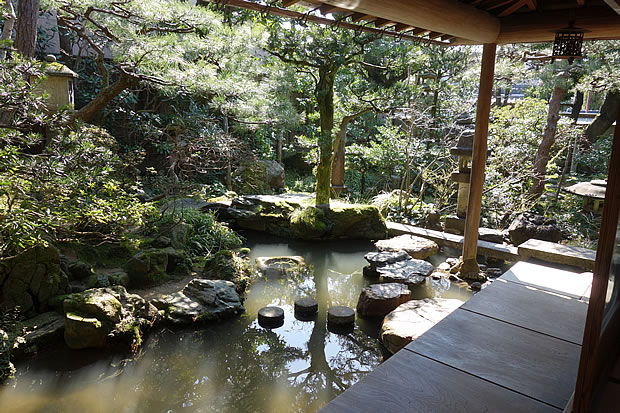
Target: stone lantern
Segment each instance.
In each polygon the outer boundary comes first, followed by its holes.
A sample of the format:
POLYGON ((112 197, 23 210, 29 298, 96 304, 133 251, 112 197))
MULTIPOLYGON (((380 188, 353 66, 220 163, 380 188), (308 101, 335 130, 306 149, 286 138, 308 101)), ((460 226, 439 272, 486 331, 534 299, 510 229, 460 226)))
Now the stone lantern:
MULTIPOLYGON (((45 59, 47 63, 45 70, 46 79, 41 82, 36 89, 47 92, 48 96, 46 100, 46 106, 49 111, 58 111, 60 107, 68 106, 73 107, 74 103, 74 78, 78 78, 77 74, 61 63, 56 62, 56 58, 52 55, 48 55, 45 59)), ((36 81, 36 77, 30 80, 36 81)))
POLYGON ((473 146, 474 130, 468 128, 460 136, 456 145, 450 149, 451 155, 458 157, 458 171, 452 173, 451 177, 452 181, 457 182, 459 187, 458 192, 456 215, 450 215, 446 217, 445 228, 446 232, 460 234, 464 234, 465 221, 467 210, 469 194, 471 165, 473 146))
POLYGON ((602 213, 606 190, 606 186, 607 182, 604 180, 593 180, 589 182, 581 182, 568 187, 563 188, 564 191, 583 197, 584 197, 584 210, 592 212, 599 215, 602 213))

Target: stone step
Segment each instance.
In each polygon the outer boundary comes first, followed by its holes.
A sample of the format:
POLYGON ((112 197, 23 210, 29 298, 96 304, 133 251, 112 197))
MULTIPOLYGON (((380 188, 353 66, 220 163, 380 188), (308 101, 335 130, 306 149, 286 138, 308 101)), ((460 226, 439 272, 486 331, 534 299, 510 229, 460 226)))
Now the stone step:
POLYGON ((522 259, 535 258, 545 261, 569 265, 581 268, 589 271, 593 270, 596 257, 596 251, 584 248, 564 245, 536 239, 530 239, 519 245, 518 252, 522 259))
MULTIPOLYGON (((426 229, 408 225, 390 222, 386 222, 390 236, 406 234, 410 234, 432 240, 438 244, 444 246, 457 249, 462 249, 464 236, 426 229)), ((480 240, 478 242, 478 254, 508 261, 517 261, 521 259, 519 255, 517 247, 480 240)))

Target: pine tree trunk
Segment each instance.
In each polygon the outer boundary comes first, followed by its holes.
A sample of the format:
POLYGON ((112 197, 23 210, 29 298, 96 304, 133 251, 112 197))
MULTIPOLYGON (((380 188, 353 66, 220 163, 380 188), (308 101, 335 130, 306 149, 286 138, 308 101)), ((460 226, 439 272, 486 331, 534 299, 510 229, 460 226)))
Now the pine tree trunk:
POLYGON ((331 65, 329 66, 324 66, 319 69, 319 81, 315 92, 320 114, 320 125, 321 129, 319 137, 319 163, 317 167, 316 197, 315 206, 329 206, 331 176, 333 156, 332 135, 334 123, 334 105, 333 101, 334 91, 334 84, 336 69, 331 65))
MULTIPOLYGON (((8 16, 4 23, 3 29, 0 35, 0 42, 8 40, 11 38, 12 33, 16 20, 16 16, 11 0, 5 0, 5 4, 6 12, 8 16)), ((7 51, 6 49, 0 49, 0 61, 5 59, 7 51)))
POLYGON ((538 147, 534 162, 534 170, 533 185, 528 192, 533 198, 537 198, 543 193, 546 173, 550 150, 554 142, 557 129, 557 125, 560 115, 560 103, 566 91, 563 87, 555 86, 552 92, 551 98, 549 102, 549 110, 547 119, 547 123, 544 130, 542 139, 538 147))
POLYGON ((35 54, 37 35, 38 19, 40 0, 19 0, 18 5, 18 18, 17 22, 15 46, 19 53, 28 58, 33 58, 35 54))
POLYGON ((577 123, 581 109, 583 105, 584 101, 584 96, 583 92, 577 91, 575 97, 574 102, 571 109, 571 118, 575 121, 573 122, 577 123))
POLYGON ((597 142, 600 136, 608 130, 616 119, 616 113, 618 106, 620 103, 620 92, 608 92, 599 114, 587 128, 585 132, 587 142, 591 145, 597 142))
POLYGON ((86 122, 91 120, 102 111, 109 102, 130 86, 133 80, 130 76, 124 73, 121 73, 119 80, 107 87, 101 90, 96 97, 85 106, 77 111, 74 116, 75 119, 79 119, 86 122))

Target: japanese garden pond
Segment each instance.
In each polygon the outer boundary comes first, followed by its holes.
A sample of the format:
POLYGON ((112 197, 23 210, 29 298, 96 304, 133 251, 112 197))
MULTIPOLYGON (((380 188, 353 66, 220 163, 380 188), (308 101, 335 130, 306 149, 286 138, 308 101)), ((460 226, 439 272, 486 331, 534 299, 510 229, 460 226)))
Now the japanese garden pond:
MULTIPOLYGON (((252 261, 258 256, 302 256, 312 270, 283 277, 260 277, 249 288, 245 302, 246 313, 239 318, 199 329, 170 330, 162 329, 153 332, 146 338, 141 355, 137 358, 94 350, 73 351, 61 346, 17 365, 17 379, 14 385, 0 389, 0 412, 7 412, 281 412, 314 412, 373 370, 389 355, 378 339, 381 322, 357 318, 353 332, 346 334, 331 333, 327 328, 324 314, 330 305, 343 305, 355 308, 361 290, 372 281, 362 275, 362 269, 367 263, 362 256, 375 249, 371 242, 363 241, 339 241, 315 243, 285 240, 260 234, 246 233, 252 261), (285 325, 271 330, 261 327, 257 320, 257 310, 268 305, 277 305, 285 310, 285 325), (305 296, 315 297, 319 303, 319 313, 315 321, 301 321, 294 318, 294 300, 305 296)), ((436 296, 466 300, 471 294, 467 289, 446 281, 428 280, 431 284, 413 292, 412 299, 436 296)), ((441 252, 429 259, 436 266, 446 257, 441 252)))

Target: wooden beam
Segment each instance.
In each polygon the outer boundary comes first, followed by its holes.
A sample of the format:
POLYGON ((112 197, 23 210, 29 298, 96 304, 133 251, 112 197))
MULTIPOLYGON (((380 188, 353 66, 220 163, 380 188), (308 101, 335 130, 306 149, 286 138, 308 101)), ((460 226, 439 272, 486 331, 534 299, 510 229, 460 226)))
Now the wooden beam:
POLYGON ((420 0, 385 0, 381 1, 369 0, 322 0, 323 3, 330 4, 339 8, 367 14, 431 31, 448 34, 482 43, 492 43, 496 41, 500 28, 500 23, 498 19, 490 14, 471 5, 455 0, 436 0, 432 1, 420 0))
POLYGON ((355 22, 359 22, 363 20, 366 20, 371 19, 374 17, 364 13, 359 13, 355 12, 351 17, 352 21, 355 22))
POLYGON ((338 10, 338 7, 330 6, 328 5, 324 5, 319 8, 320 13, 324 16, 337 10, 338 10))
MULTIPOLYGON (((408 34, 402 33, 349 23, 345 21, 330 19, 311 14, 301 13, 291 10, 261 4, 249 1, 241 0, 226 0, 226 5, 229 6, 285 17, 301 21, 309 22, 331 26, 362 32, 374 34, 378 36, 386 36, 409 41, 425 44, 431 44, 444 46, 448 43, 430 39, 426 39, 408 34)), ((218 3, 218 0, 202 0, 203 2, 218 3)))
POLYGON ((618 14, 620 14, 620 0, 605 0, 606 3, 618 14))
MULTIPOLYGON (((605 312, 605 304, 608 287, 610 268, 614 252, 614 247, 620 212, 620 127, 616 126, 614 134, 614 139, 609 164, 607 186, 599 235, 595 265, 593 273, 593 281, 588 311, 585 326, 573 407, 573 413, 583 413, 590 412, 592 395, 596 391, 595 387, 600 375, 605 369, 604 363, 606 354, 602 354, 609 350, 601 333, 605 312), (601 350, 604 345, 606 351, 601 350)), ((620 105, 617 114, 617 125, 620 125, 620 105)))
POLYGON ((408 25, 400 23, 397 23, 395 26, 394 30, 398 32, 404 31, 407 30, 412 29, 412 27, 408 25))
POLYGON ((520 0, 515 3, 503 11, 497 16, 502 17, 509 15, 513 13, 521 8, 526 5, 526 0, 520 0))
POLYGON ((377 18, 374 22, 375 27, 380 28, 385 26, 391 23, 393 23, 392 21, 385 19, 377 18))
POLYGON ((478 232, 480 220, 481 203, 484 180, 484 172, 486 160, 488 128, 493 85, 496 51, 496 44, 485 44, 483 48, 481 73, 480 77, 473 148, 469 198, 466 218, 462 258, 461 275, 465 276, 472 273, 478 274, 479 268, 476 260, 478 232))
POLYGON ((517 43, 542 42, 553 41, 555 35, 554 31, 566 27, 570 19, 574 20, 575 26, 586 30, 584 37, 586 40, 605 39, 620 39, 620 15, 612 11, 609 6, 604 5, 600 6, 586 7, 580 9, 571 17, 569 10, 560 10, 532 13, 520 13, 501 18, 501 30, 497 39, 498 44, 517 43))
POLYGON ((282 0, 282 7, 289 7, 295 4, 300 2, 300 0, 282 0))

